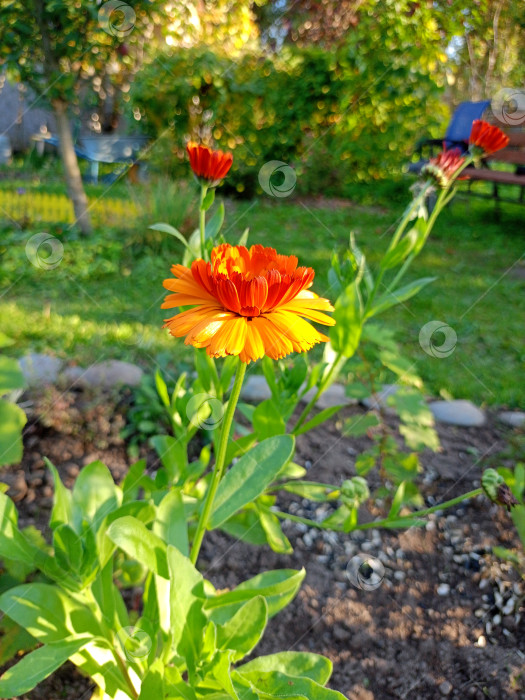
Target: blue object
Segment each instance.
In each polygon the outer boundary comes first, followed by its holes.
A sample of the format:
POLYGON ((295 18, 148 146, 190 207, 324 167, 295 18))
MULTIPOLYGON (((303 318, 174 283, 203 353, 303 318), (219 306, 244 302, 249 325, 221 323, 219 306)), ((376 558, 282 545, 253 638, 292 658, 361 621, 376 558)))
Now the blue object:
POLYGON ((459 148, 463 154, 467 149, 467 144, 474 120, 481 119, 483 114, 490 104, 489 100, 475 102, 462 102, 456 109, 449 123, 445 137, 445 142, 446 148, 459 148))
MULTIPOLYGON (((90 163, 90 173, 88 177, 89 182, 97 183, 99 176, 99 163, 116 164, 124 164, 128 167, 139 162, 141 149, 145 147, 149 141, 148 137, 138 136, 104 135, 100 136, 90 136, 80 137, 75 149, 76 156, 86 160, 90 163)), ((59 148, 59 138, 52 136, 46 136, 43 141, 59 148)), ((111 182, 118 178, 122 173, 122 169, 105 177, 111 182)))

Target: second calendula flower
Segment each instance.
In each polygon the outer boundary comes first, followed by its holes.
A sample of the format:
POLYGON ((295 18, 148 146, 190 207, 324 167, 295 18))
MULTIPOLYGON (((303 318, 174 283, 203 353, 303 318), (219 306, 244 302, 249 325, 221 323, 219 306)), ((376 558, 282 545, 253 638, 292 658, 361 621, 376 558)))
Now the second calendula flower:
POLYGON ((172 292, 166 298, 161 308, 193 306, 166 321, 165 325, 173 336, 180 337, 186 336, 185 343, 205 348, 211 357, 238 355, 243 362, 248 363, 266 355, 273 359, 280 359, 292 352, 301 352, 311 349, 316 343, 329 341, 327 337, 318 331, 308 321, 330 326, 336 322, 323 312, 334 310, 330 302, 309 290, 316 274, 312 268, 298 266, 297 257, 280 255, 273 249, 255 245, 249 248, 224 244, 213 249, 210 264, 201 259, 192 262, 191 269, 177 264, 172 267, 174 277, 164 281, 164 287, 172 292))

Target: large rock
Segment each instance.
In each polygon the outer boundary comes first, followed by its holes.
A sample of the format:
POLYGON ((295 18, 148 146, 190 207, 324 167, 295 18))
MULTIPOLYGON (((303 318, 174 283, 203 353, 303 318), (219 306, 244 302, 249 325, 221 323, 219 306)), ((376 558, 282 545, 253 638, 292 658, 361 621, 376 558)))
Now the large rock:
POLYGON ((519 411, 505 411, 498 414, 498 419, 505 424, 515 428, 525 427, 525 412, 519 411))
POLYGON ((30 353, 19 360, 19 365, 26 381, 27 387, 35 387, 55 383, 63 363, 63 361, 55 357, 44 354, 36 353, 30 353))
POLYGON ((75 385, 84 388, 110 388, 121 385, 136 386, 140 384, 142 378, 143 372, 141 368, 131 363, 115 360, 110 360, 92 365, 80 374, 78 372, 78 368, 74 368, 75 371, 69 373, 69 377, 75 385))
POLYGON ((484 412, 482 411, 471 402, 467 400, 458 400, 444 401, 434 401, 429 404, 429 408, 437 421, 453 425, 465 427, 480 427, 487 421, 484 412))
MULTIPOLYGON (((327 408, 331 408, 340 405, 346 405, 355 404, 356 400, 348 397, 345 392, 345 388, 343 384, 334 383, 322 394, 316 404, 316 407, 323 410, 327 408)), ((302 402, 307 403, 312 399, 316 392, 316 388, 314 387, 307 392, 301 399, 302 402)))
POLYGON ((400 385, 394 384, 384 384, 379 392, 369 397, 362 399, 361 403, 370 410, 388 409, 390 408, 387 403, 388 398, 396 393, 400 389, 400 385))
POLYGON ((245 381, 242 388, 241 394, 242 400, 253 403, 259 403, 267 399, 271 398, 271 392, 264 376, 260 375, 249 375, 245 381))

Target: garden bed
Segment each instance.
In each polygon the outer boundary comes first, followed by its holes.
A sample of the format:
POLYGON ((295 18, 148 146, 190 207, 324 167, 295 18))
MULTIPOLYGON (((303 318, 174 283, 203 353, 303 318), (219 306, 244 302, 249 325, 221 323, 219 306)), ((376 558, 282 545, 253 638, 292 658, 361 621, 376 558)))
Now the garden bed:
MULTIPOLYGON (((200 565, 217 587, 230 587, 266 569, 306 567, 305 583, 296 599, 269 624, 269 629, 256 651, 267 654, 280 649, 310 650, 327 655, 335 663, 331 685, 353 700, 429 700, 440 698, 525 698, 525 680, 518 676, 524 665, 525 623, 523 616, 523 586, 509 565, 500 563, 490 550, 494 545, 513 547, 519 542, 507 513, 480 496, 475 501, 429 517, 427 527, 402 533, 370 530, 346 535, 308 530, 302 525, 287 523, 284 528, 296 551, 290 556, 278 555, 266 549, 251 547, 214 531, 205 538, 200 565), (361 553, 375 558, 384 564, 384 580, 376 589, 365 591, 353 586, 346 571, 350 560, 361 553), (521 605, 522 619, 516 617, 521 605)), ((11 484, 10 494, 17 500, 21 526, 32 524, 43 527, 48 520, 52 497, 51 479, 44 467, 42 456, 50 457, 70 487, 81 467, 98 458, 105 462, 119 481, 130 464, 125 445, 117 436, 116 431, 99 416, 100 431, 63 432, 34 421, 26 430, 24 459, 21 466, 3 470, 0 479, 11 484)), ((438 427, 442 446, 440 453, 424 453, 421 489, 429 505, 478 487, 482 469, 515 438, 490 417, 483 428, 438 427)), ((343 438, 335 420, 298 438, 296 461, 308 468, 308 478, 337 484, 354 474, 354 457, 369 445, 368 438, 343 438)), ((29 694, 23 700, 89 700, 92 691, 89 680, 81 678, 72 665, 67 665, 29 694)), ((288 497, 282 499, 282 509, 315 518, 314 512, 304 512, 305 504, 288 497)), ((119 424, 118 413, 107 406, 103 413, 119 424)), ((155 455, 147 452, 148 468, 155 470, 155 455)), ((344 416, 364 410, 353 406, 343 412, 344 416)))

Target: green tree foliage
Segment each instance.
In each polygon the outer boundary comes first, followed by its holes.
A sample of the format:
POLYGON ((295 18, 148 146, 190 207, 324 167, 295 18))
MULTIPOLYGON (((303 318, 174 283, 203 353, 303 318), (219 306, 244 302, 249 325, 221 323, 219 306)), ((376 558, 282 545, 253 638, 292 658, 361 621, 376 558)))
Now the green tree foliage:
MULTIPOLYGON (((273 56, 248 51, 234 59, 202 48, 168 53, 144 68, 134 84, 133 99, 151 136, 159 136, 170 125, 174 126, 167 147, 175 153, 162 161, 175 170, 184 154, 184 142, 191 136, 234 152, 234 166, 227 180, 241 191, 244 186, 253 191, 261 165, 270 160, 280 160, 295 166, 302 190, 341 193, 345 184, 357 180, 370 181, 402 166, 417 137, 426 132, 429 125, 443 120, 444 109, 439 103, 440 89, 433 74, 439 59, 439 50, 424 53, 416 45, 416 24, 406 17, 405 35, 388 30, 388 20, 371 17, 369 30, 364 35, 351 34, 342 46, 330 52, 318 47, 286 47, 273 56)), ((417 33, 425 41, 424 32, 419 26, 417 33)), ((429 39, 435 28, 427 29, 429 39)))
POLYGON ((90 83, 100 93, 109 82, 115 81, 130 68, 140 55, 143 45, 151 36, 154 23, 159 23, 161 18, 156 12, 157 3, 153 2, 120 4, 109 1, 99 4, 86 0, 71 3, 64 0, 32 0, 28 3, 21 0, 0 0, 0 67, 6 67, 9 74, 32 88, 39 97, 52 106, 55 115, 63 162, 70 196, 74 204, 76 217, 82 230, 87 233, 90 229, 87 201, 83 188, 71 134, 70 119, 71 106, 77 103, 83 88, 90 83))

